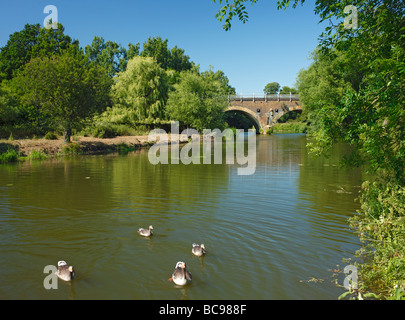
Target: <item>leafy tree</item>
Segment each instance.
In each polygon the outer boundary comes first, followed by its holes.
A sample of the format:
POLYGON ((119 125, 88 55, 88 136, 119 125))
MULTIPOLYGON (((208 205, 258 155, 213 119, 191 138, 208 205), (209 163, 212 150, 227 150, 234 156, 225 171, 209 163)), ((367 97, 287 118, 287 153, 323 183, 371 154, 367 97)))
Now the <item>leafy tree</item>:
POLYGON ((140 45, 139 43, 135 44, 130 43, 128 44, 127 57, 127 61, 128 61, 132 59, 136 56, 139 56, 140 54, 140 45))
POLYGON ((150 37, 143 45, 143 49, 141 53, 141 57, 154 57, 157 62, 163 69, 167 70, 169 66, 170 56, 171 54, 168 48, 168 39, 162 40, 162 37, 152 38, 150 37))
POLYGON ((10 87, 4 82, 0 84, 0 126, 11 125, 15 124, 18 120, 19 114, 20 112, 18 108, 16 100, 10 92, 10 87))
POLYGON ((179 48, 176 46, 171 49, 171 55, 169 64, 168 68, 179 72, 187 70, 190 70, 194 65, 190 60, 189 56, 184 54, 185 53, 184 49, 179 48))
POLYGON ((136 56, 128 62, 127 70, 123 72, 119 73, 112 88, 112 96, 115 106, 119 108, 126 108, 135 112, 137 121, 141 122, 150 119, 164 119, 164 109, 168 96, 168 81, 166 72, 160 67, 156 60, 150 57, 142 57, 136 56))
POLYGON ((297 94, 298 92, 298 90, 296 88, 292 87, 291 88, 288 86, 283 86, 280 90, 280 94, 288 94, 292 93, 293 94, 297 94))
POLYGON ((32 59, 37 57, 44 56, 59 55, 67 49, 72 46, 78 47, 78 42, 73 40, 68 36, 64 34, 64 27, 59 23, 57 29, 49 29, 41 28, 39 24, 32 25, 26 24, 23 30, 13 33, 10 37, 6 45, 0 50, 0 80, 6 79, 9 80, 13 77, 14 72, 16 71, 27 63, 32 59))
POLYGON ((179 48, 176 46, 170 50, 168 47, 168 39, 163 40, 160 36, 156 38, 149 38, 143 45, 143 49, 140 55, 143 57, 152 57, 156 59, 156 60, 164 70, 174 70, 180 72, 185 70, 189 70, 193 67, 193 63, 190 60, 189 56, 185 55, 184 50, 179 48))
POLYGON ((184 125, 189 126, 201 132, 204 129, 209 129, 222 128, 224 125, 224 111, 227 105, 226 90, 221 82, 214 79, 210 73, 202 74, 201 75, 194 71, 185 71, 180 74, 180 82, 174 85, 175 90, 170 92, 167 107, 167 112, 169 119, 179 122, 184 125))
POLYGON ((277 94, 279 92, 280 88, 280 84, 276 82, 271 82, 273 83, 268 83, 265 87, 263 91, 264 91, 264 93, 269 95, 272 94, 277 94))
POLYGON ((73 129, 79 125, 81 120, 95 112, 104 109, 108 103, 111 80, 108 78, 106 70, 92 62, 91 64, 81 51, 77 50, 72 50, 64 53, 59 56, 45 57, 39 57, 32 60, 21 69, 13 79, 11 83, 19 98, 21 103, 28 106, 33 105, 49 116, 54 125, 63 130, 65 142, 69 143, 73 129))
POLYGON ((123 47, 115 42, 109 41, 105 42, 105 40, 101 37, 96 36, 93 40, 91 45, 87 45, 85 48, 85 52, 91 61, 93 61, 104 67, 107 70, 110 77, 114 76, 119 72, 125 71, 127 64, 128 60, 139 54, 139 43, 135 45, 130 43, 129 46, 128 51, 123 47))
POLYGON ((227 95, 235 95, 236 93, 235 88, 233 87, 229 84, 229 80, 228 78, 223 71, 219 70, 215 72, 214 73, 213 68, 214 67, 210 66, 210 70, 202 72, 201 75, 204 77, 212 79, 210 80, 218 81, 227 95))

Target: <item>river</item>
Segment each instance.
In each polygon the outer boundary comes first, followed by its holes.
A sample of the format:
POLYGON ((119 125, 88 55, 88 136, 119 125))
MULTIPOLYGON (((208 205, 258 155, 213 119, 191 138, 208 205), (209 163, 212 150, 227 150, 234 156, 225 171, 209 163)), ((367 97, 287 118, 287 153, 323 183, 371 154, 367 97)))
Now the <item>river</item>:
POLYGON ((0 299, 161 299, 165 300, 196 299, 336 299, 344 290, 333 283, 343 284, 344 275, 336 275, 333 270, 344 267, 343 258, 352 258, 360 244, 355 234, 348 229, 347 219, 354 214, 359 205, 356 201, 361 182, 361 170, 347 171, 339 167, 338 160, 348 149, 343 145, 334 146, 331 158, 312 158, 307 152, 305 135, 288 134, 257 137, 257 162, 255 174, 248 176, 237 175, 237 165, 217 164, 208 165, 150 164, 147 149, 122 155, 81 156, 0 166, 0 299), (43 271, 47 265, 56 265, 60 259, 75 267, 77 278, 71 283, 57 281, 58 289, 44 289, 44 279, 49 275, 43 271), (185 261, 193 277, 191 284, 181 288, 168 281, 177 261, 185 261), (206 244, 207 253, 202 259, 192 255, 191 250, 193 242, 206 244), (137 232, 138 228, 154 226, 154 237, 142 238, 137 232))

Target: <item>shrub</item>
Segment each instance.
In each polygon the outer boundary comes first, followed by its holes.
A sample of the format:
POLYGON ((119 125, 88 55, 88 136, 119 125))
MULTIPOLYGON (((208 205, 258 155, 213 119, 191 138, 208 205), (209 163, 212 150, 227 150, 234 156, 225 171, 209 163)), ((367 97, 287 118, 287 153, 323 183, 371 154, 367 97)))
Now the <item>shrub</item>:
POLYGON ((75 143, 71 143, 67 144, 63 147, 62 152, 63 155, 70 155, 81 154, 82 152, 79 144, 75 143))
POLYGON ((48 156, 42 152, 37 150, 32 150, 34 151, 31 151, 27 158, 29 160, 43 160, 48 158, 48 156))
POLYGON ((56 140, 59 138, 52 132, 48 132, 44 137, 44 139, 49 140, 56 140))
POLYGON ((14 149, 13 148, 9 148, 5 153, 1 154, 0 155, 0 163, 5 163, 14 162, 18 161, 19 157, 19 153, 14 149))

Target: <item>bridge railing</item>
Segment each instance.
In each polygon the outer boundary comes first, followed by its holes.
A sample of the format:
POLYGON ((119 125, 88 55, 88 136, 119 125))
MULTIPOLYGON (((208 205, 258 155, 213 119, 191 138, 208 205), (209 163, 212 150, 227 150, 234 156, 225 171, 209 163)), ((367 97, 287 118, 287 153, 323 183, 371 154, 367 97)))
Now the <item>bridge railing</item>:
POLYGON ((234 101, 266 101, 264 102, 271 101, 299 101, 299 95, 290 93, 291 94, 282 94, 260 95, 254 95, 256 94, 248 95, 228 95, 228 100, 229 102, 234 101))

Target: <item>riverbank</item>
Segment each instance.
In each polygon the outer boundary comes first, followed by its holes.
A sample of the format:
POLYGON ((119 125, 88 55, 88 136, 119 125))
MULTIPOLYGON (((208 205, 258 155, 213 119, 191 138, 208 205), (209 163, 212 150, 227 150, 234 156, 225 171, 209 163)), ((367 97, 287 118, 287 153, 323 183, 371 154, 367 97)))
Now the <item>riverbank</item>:
MULTIPOLYGON (((136 136, 120 136, 113 138, 99 138, 75 136, 70 144, 66 144, 63 139, 52 140, 42 139, 24 139, 8 140, 4 139, 0 140, 0 163, 29 159, 54 157, 72 154, 85 154, 89 155, 100 154, 104 154, 113 152, 132 151, 151 146, 153 142, 149 142, 149 135, 138 135, 136 136)), ((169 144, 172 141, 183 143, 189 141, 186 135, 169 135, 169 144)))
POLYGON ((290 122, 281 123, 277 123, 270 129, 272 129, 272 133, 307 133, 308 125, 306 122, 292 121, 288 121, 290 122))

